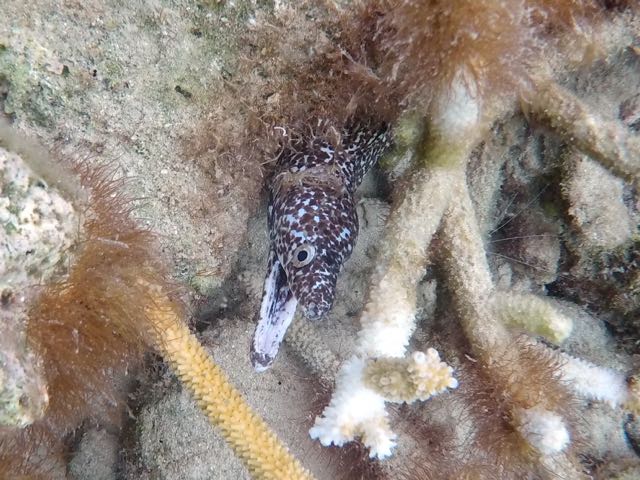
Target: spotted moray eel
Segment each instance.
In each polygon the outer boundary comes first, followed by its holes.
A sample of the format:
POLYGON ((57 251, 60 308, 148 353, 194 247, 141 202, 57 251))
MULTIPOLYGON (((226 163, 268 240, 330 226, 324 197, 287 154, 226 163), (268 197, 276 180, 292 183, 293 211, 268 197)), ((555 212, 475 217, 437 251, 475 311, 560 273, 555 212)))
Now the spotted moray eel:
POLYGON ((343 131, 338 148, 334 148, 327 139, 315 136, 300 140, 285 148, 278 157, 270 186, 268 213, 268 225, 270 237, 270 250, 259 318, 251 349, 251 361, 257 371, 266 370, 273 362, 286 331, 294 316, 298 303, 307 318, 313 320, 321 318, 330 310, 334 299, 337 278, 343 264, 349 257, 355 244, 358 231, 358 221, 353 195, 367 172, 391 143, 391 136, 388 127, 375 128, 361 126, 343 131))

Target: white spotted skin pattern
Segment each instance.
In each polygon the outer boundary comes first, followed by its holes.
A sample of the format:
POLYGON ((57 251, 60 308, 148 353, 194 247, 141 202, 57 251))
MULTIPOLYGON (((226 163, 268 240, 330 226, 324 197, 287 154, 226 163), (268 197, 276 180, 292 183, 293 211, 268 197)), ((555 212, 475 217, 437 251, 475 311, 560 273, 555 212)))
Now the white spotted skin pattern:
POLYGON ((358 230, 358 221, 353 194, 367 172, 391 143, 390 134, 387 128, 372 130, 363 128, 351 133, 343 133, 341 147, 337 150, 324 140, 316 138, 283 151, 279 157, 270 192, 268 219, 271 245, 284 268, 288 285, 307 318, 314 319, 320 318, 330 310, 334 299, 337 277, 345 261, 349 258, 356 241, 358 230), (303 244, 311 244, 315 249, 315 255, 309 264, 297 267, 291 260, 296 249, 303 244))

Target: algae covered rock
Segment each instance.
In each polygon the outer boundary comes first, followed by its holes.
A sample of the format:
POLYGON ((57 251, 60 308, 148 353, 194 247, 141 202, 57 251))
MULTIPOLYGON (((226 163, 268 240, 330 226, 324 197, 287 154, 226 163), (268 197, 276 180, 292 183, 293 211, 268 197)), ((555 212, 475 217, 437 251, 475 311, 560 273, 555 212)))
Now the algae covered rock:
POLYGON ((62 260, 73 243, 76 231, 76 219, 73 206, 35 174, 19 155, 0 147, 0 292, 1 296, 0 315, 0 425, 25 426, 42 416, 48 402, 46 388, 35 357, 26 344, 25 332, 26 312, 34 287, 50 277, 62 260))

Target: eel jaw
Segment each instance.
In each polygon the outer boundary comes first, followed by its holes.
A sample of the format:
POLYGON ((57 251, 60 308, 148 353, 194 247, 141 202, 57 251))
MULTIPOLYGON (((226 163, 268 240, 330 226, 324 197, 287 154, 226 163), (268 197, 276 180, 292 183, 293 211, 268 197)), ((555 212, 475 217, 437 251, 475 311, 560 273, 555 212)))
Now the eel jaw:
POLYGON ((286 273, 272 248, 269 254, 268 270, 264 285, 262 302, 259 317, 252 344, 250 357, 254 369, 258 372, 262 372, 268 369, 274 361, 287 329, 293 319, 296 309, 297 301, 288 285, 286 273))

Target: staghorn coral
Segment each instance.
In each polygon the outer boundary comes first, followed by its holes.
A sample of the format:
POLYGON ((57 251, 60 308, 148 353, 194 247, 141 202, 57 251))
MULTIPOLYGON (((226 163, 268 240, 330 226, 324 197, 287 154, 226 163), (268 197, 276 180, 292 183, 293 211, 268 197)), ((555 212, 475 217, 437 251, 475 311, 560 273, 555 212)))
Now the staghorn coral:
POLYGON ((640 174, 640 166, 638 160, 640 153, 640 140, 637 135, 630 134, 620 122, 605 121, 572 94, 555 83, 540 81, 536 86, 529 107, 532 114, 542 122, 547 124, 565 138, 570 138, 574 147, 588 155, 614 174, 635 182, 640 174))
POLYGON ((585 248, 594 251, 610 251, 629 242, 633 235, 635 227, 634 220, 624 203, 624 182, 610 174, 601 166, 584 155, 570 155, 566 162, 566 182, 563 186, 563 192, 570 206, 567 212, 571 218, 572 222, 579 234, 579 248, 585 248))
MULTIPOLYGON (((562 452, 568 444, 568 432, 556 410, 565 411, 567 395, 562 392, 564 386, 554 381, 553 373, 557 366, 547 361, 544 356, 530 355, 519 344, 513 344, 509 332, 499 320, 509 316, 495 312, 505 308, 510 311, 515 304, 525 314, 519 316, 523 320, 533 317, 538 305, 522 297, 511 297, 507 303, 499 301, 494 304, 494 287, 466 184, 463 178, 457 186, 455 198, 443 219, 442 230, 442 261, 447 276, 453 304, 472 349, 484 366, 488 378, 499 393, 509 399, 504 413, 510 417, 509 426, 531 447, 538 450, 538 456, 521 445, 521 452, 509 453, 515 466, 519 463, 530 464, 532 469, 538 461, 552 474, 562 473, 574 477, 578 474, 565 459, 562 452), (545 463, 550 459, 556 457, 553 468, 545 463), (542 426, 550 422, 556 426, 552 430, 542 426), (520 381, 513 381, 513 374, 520 376, 520 381), (547 434, 550 438, 541 438, 540 434, 547 434)), ((559 323, 555 320, 559 315, 550 308, 543 313, 544 329, 553 332, 549 337, 557 339, 567 335, 566 322, 559 323)), ((536 323, 529 323, 530 328, 540 330, 536 323)), ((505 453, 496 449, 495 454, 498 458, 505 453)))
MULTIPOLYGON (((515 453, 507 454, 503 443, 494 453, 497 463, 516 476, 515 466, 535 470, 543 477, 557 475, 579 479, 581 475, 577 462, 566 450, 572 438, 562 414, 570 414, 570 395, 564 387, 578 384, 574 375, 557 376, 563 362, 545 360, 549 353, 523 357, 523 345, 512 344, 513 336, 508 327, 516 327, 559 344, 571 334, 572 321, 541 298, 512 292, 499 292, 495 287, 467 183, 466 165, 472 150, 480 141, 505 104, 494 96, 505 80, 494 70, 502 58, 523 51, 533 51, 543 38, 527 34, 515 45, 488 43, 492 47, 472 52, 464 42, 456 43, 466 32, 446 8, 444 28, 427 30, 429 35, 443 34, 441 38, 431 39, 430 48, 448 40, 459 53, 440 76, 432 65, 438 65, 440 49, 432 57, 415 35, 422 35, 422 19, 417 13, 419 8, 429 8, 416 2, 400 2, 400 8, 389 14, 392 22, 404 8, 413 12, 406 31, 395 27, 388 43, 402 51, 398 65, 409 61, 412 74, 404 78, 414 94, 420 96, 421 77, 430 82, 430 96, 413 99, 414 104, 425 106, 428 126, 416 149, 415 166, 396 187, 400 197, 392 209, 365 308, 360 317, 359 352, 362 357, 402 357, 415 327, 417 285, 429 260, 427 249, 437 231, 435 248, 456 313, 475 356, 487 371, 486 378, 498 390, 493 394, 511 399, 503 413, 510 419, 505 426, 519 437, 520 447, 511 447, 515 453), (509 381, 510 372, 543 372, 537 380, 532 377, 525 383, 509 381), (474 69, 469 66, 470 61, 487 69, 474 69), (447 88, 433 88, 439 80, 447 88), (548 395, 549 390, 558 390, 558 395, 548 395), (451 15, 451 32, 446 30, 451 15)), ((575 97, 551 81, 528 83, 530 72, 544 71, 549 67, 538 58, 517 61, 524 71, 511 69, 519 92, 526 98, 527 112, 553 129, 577 148, 598 160, 609 170, 628 179, 637 180, 638 157, 636 138, 627 134, 619 124, 603 122, 575 97)), ((344 429, 352 421, 334 415, 335 411, 350 401, 349 390, 356 398, 363 395, 359 380, 347 386, 341 374, 332 402, 309 432, 324 444, 345 442, 344 429)), ((386 456, 396 437, 385 423, 377 433, 346 430, 355 437, 360 432, 373 455, 386 456)), ((492 14, 487 11, 474 17, 475 34, 481 37, 493 26, 492 14)), ((603 9, 577 9, 574 15, 597 18, 603 21, 603 9)), ((520 29, 521 19, 508 16, 505 38, 510 38, 510 28, 520 29)), ((633 395, 627 386, 619 386, 617 395, 626 398, 633 395)), ((481 7, 501 8, 500 2, 485 2, 481 7)), ((348 362, 342 367, 345 372, 354 368, 354 363, 348 362)), ((377 406, 376 418, 385 417, 381 406, 377 406)), ((571 39, 575 23, 564 34, 571 39)), ((524 4, 511 5, 516 12, 524 4)), ((396 82, 396 67, 391 79, 396 82)), ((577 7, 588 6, 578 1, 577 7)))
POLYGON ((332 384, 334 380, 334 374, 338 369, 340 365, 340 361, 336 355, 325 343, 322 337, 312 324, 299 316, 295 316, 290 327, 286 338, 286 342, 294 351, 300 355, 304 363, 323 381, 328 384, 332 384))
POLYGON ((554 308, 548 300, 532 295, 496 292, 492 302, 494 313, 504 325, 511 327, 518 327, 532 334, 539 335, 556 344, 560 344, 570 335, 573 325, 572 320, 554 308))
POLYGON ((360 438, 365 446, 370 447, 370 457, 383 458, 390 455, 395 442, 395 435, 390 428, 385 402, 413 402, 419 400, 425 400, 449 388, 457 388, 457 381, 452 376, 452 368, 440 360, 438 353, 432 348, 427 353, 415 352, 407 359, 364 360, 355 356, 345 362, 336 381, 336 392, 330 404, 323 412, 322 418, 317 418, 315 424, 310 431, 311 438, 319 439, 323 445, 334 444, 340 446, 356 438, 360 438))
POLYGON ((426 352, 414 352, 409 359, 383 359, 370 361, 364 366, 362 375, 365 385, 371 389, 378 392, 388 401, 400 403, 404 402, 411 403, 417 400, 423 401, 447 388, 457 388, 457 382, 452 376, 452 368, 441 361, 436 349, 430 349, 426 352))
POLYGON ((560 378, 578 395, 585 398, 608 403, 612 408, 623 407, 633 413, 637 413, 640 403, 640 397, 634 379, 627 381, 626 377, 620 372, 594 365, 584 360, 575 358, 563 353, 561 357, 563 361, 558 371, 560 378))

